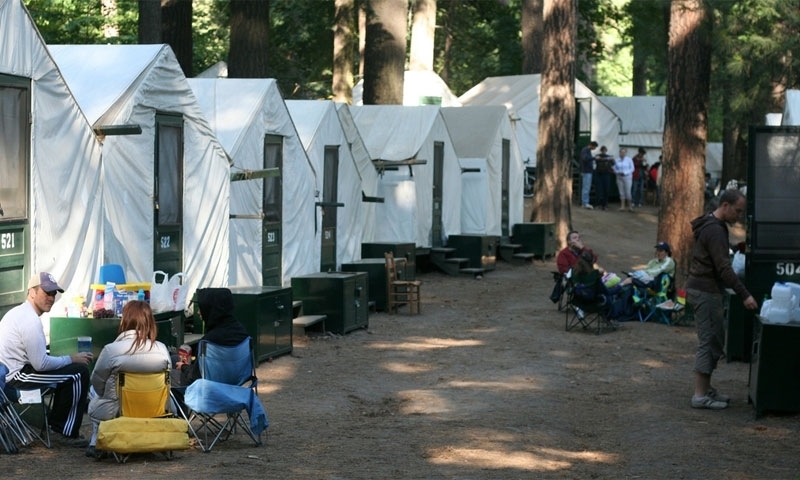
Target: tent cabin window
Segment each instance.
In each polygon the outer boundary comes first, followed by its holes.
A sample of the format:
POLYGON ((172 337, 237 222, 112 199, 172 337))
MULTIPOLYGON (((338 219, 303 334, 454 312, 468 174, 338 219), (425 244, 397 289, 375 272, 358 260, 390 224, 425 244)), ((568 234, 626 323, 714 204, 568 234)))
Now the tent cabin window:
POLYGON ((267 134, 265 139, 264 152, 264 169, 278 168, 282 173, 276 177, 268 177, 263 180, 264 184, 263 206, 264 220, 267 222, 282 222, 282 217, 281 213, 282 201, 281 180, 282 176, 283 154, 283 136, 267 134))
POLYGON ((155 168, 154 204, 155 212, 154 257, 154 270, 160 270, 172 274, 183 271, 183 166, 184 162, 183 119, 181 115, 158 112, 155 119, 156 123, 155 168))
MULTIPOLYGON (((30 128, 28 119, 30 118, 30 79, 4 75, 0 75, 0 210, 1 208, 0 221, 26 220, 28 216, 28 197, 30 150, 30 128)), ((7 241, 13 240, 4 236, 2 244, 3 251, 7 248, 7 241)))

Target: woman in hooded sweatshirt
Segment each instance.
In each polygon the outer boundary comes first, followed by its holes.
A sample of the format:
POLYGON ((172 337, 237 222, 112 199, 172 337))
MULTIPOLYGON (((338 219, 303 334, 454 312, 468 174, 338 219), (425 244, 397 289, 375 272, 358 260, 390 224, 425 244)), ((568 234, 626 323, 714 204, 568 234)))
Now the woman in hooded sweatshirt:
MULTIPOLYGON (((232 292, 227 288, 205 288, 197 290, 196 295, 200 315, 205 324, 205 334, 202 339, 218 345, 227 346, 237 346, 249 336, 244 326, 233 317, 234 306, 232 292)), ((199 365, 195 362, 188 365, 178 361, 174 367, 180 371, 180 385, 187 386, 200 377, 199 365)))

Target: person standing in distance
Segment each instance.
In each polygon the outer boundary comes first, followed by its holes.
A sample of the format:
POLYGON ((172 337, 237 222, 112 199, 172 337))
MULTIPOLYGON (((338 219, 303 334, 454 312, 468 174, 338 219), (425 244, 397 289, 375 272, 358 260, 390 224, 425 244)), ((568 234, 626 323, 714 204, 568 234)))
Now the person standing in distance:
POLYGON ((592 151, 597 148, 598 145, 596 141, 592 141, 580 150, 580 163, 582 182, 581 197, 582 207, 589 209, 593 209, 593 207, 590 203, 590 195, 592 183, 592 179, 594 170, 594 162, 595 160, 592 151))
POLYGON ((21 388, 33 388, 56 384, 53 408, 49 416, 50 428, 70 439, 69 443, 78 447, 84 447, 89 443, 79 435, 79 431, 86 408, 86 402, 89 385, 89 372, 87 365, 92 361, 92 353, 86 352, 63 356, 51 356, 47 353, 45 336, 40 316, 51 309, 59 292, 64 292, 50 273, 43 272, 33 275, 28 284, 27 301, 7 312, 0 321, 0 361, 10 369, 5 378, 9 386, 21 388))
POLYGON ((725 288, 732 288, 744 301, 744 307, 753 310, 758 308, 757 302, 735 274, 729 259, 729 237, 727 224, 731 224, 738 220, 746 209, 745 195, 739 190, 731 189, 725 191, 720 198, 719 206, 709 214, 694 219, 691 223, 694 239, 689 270, 689 276, 686 284, 687 300, 694 310, 698 341, 694 365, 694 394, 691 401, 692 408, 721 409, 727 408, 730 397, 719 392, 711 385, 711 376, 719 361, 724 355, 724 317, 723 294, 725 288))

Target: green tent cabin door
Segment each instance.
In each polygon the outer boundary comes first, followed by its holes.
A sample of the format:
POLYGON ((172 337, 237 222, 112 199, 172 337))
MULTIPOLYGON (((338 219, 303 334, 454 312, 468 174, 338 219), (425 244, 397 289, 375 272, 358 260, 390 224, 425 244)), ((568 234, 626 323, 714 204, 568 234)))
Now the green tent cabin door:
POLYGON ((501 194, 501 235, 503 239, 508 239, 510 235, 509 226, 509 178, 510 174, 509 170, 510 166, 510 140, 506 139, 502 139, 502 159, 501 194))
POLYGON ((155 168, 154 205, 155 232, 154 239, 154 270, 161 270, 171 275, 183 271, 183 159, 184 155, 183 142, 183 120, 180 115, 161 113, 156 113, 156 158, 154 164, 155 168))
POLYGON ((31 116, 31 85, 29 79, 4 75, 0 75, 0 157, 0 237, 0 316, 6 313, 9 309, 25 300, 27 293, 28 266, 30 262, 29 246, 30 242, 29 202, 30 166, 31 157, 30 152, 31 136, 29 120, 31 116))
POLYGON ((321 243, 321 259, 320 272, 337 271, 337 263, 336 252, 337 246, 336 241, 338 189, 339 146, 325 146, 323 185, 323 203, 321 207, 322 220, 321 243))
POLYGON ((283 164, 283 137, 269 134, 265 136, 264 151, 264 169, 277 168, 281 171, 279 176, 262 179, 263 185, 262 210, 264 216, 262 226, 262 286, 282 286, 282 186, 283 164))
POLYGON ((434 142, 433 177, 433 195, 432 210, 431 247, 441 247, 443 243, 442 205, 443 193, 444 142, 434 142))

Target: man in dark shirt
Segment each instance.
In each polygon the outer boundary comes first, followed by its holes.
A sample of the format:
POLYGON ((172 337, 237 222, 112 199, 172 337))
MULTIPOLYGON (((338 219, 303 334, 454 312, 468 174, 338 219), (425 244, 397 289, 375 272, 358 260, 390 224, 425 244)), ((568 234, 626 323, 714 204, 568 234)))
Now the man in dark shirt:
POLYGON ((603 210, 607 210, 609 193, 610 192, 611 180, 614 176, 612 168, 614 162, 614 158, 608 154, 606 146, 600 146, 600 153, 595 157, 596 169, 595 167, 596 185, 596 205, 603 210))
POLYGON ((689 276, 686 284, 687 302, 693 307, 698 339, 697 350, 694 365, 695 386, 691 404, 692 408, 722 409, 726 408, 730 399, 727 395, 722 394, 711 386, 711 376, 719 361, 724 355, 724 337, 723 296, 724 288, 732 288, 744 301, 744 307, 755 311, 759 305, 733 271, 729 258, 729 238, 727 224, 737 221, 744 212, 746 204, 744 195, 740 190, 731 189, 724 192, 720 198, 719 206, 712 213, 696 218, 691 222, 694 240, 689 270, 689 276))
POLYGON ((598 144, 594 141, 591 141, 588 145, 582 148, 580 154, 580 165, 582 180, 581 201, 584 208, 592 209, 593 208, 589 201, 590 194, 592 183, 592 177, 594 170, 594 158, 592 151, 597 148, 598 144))

